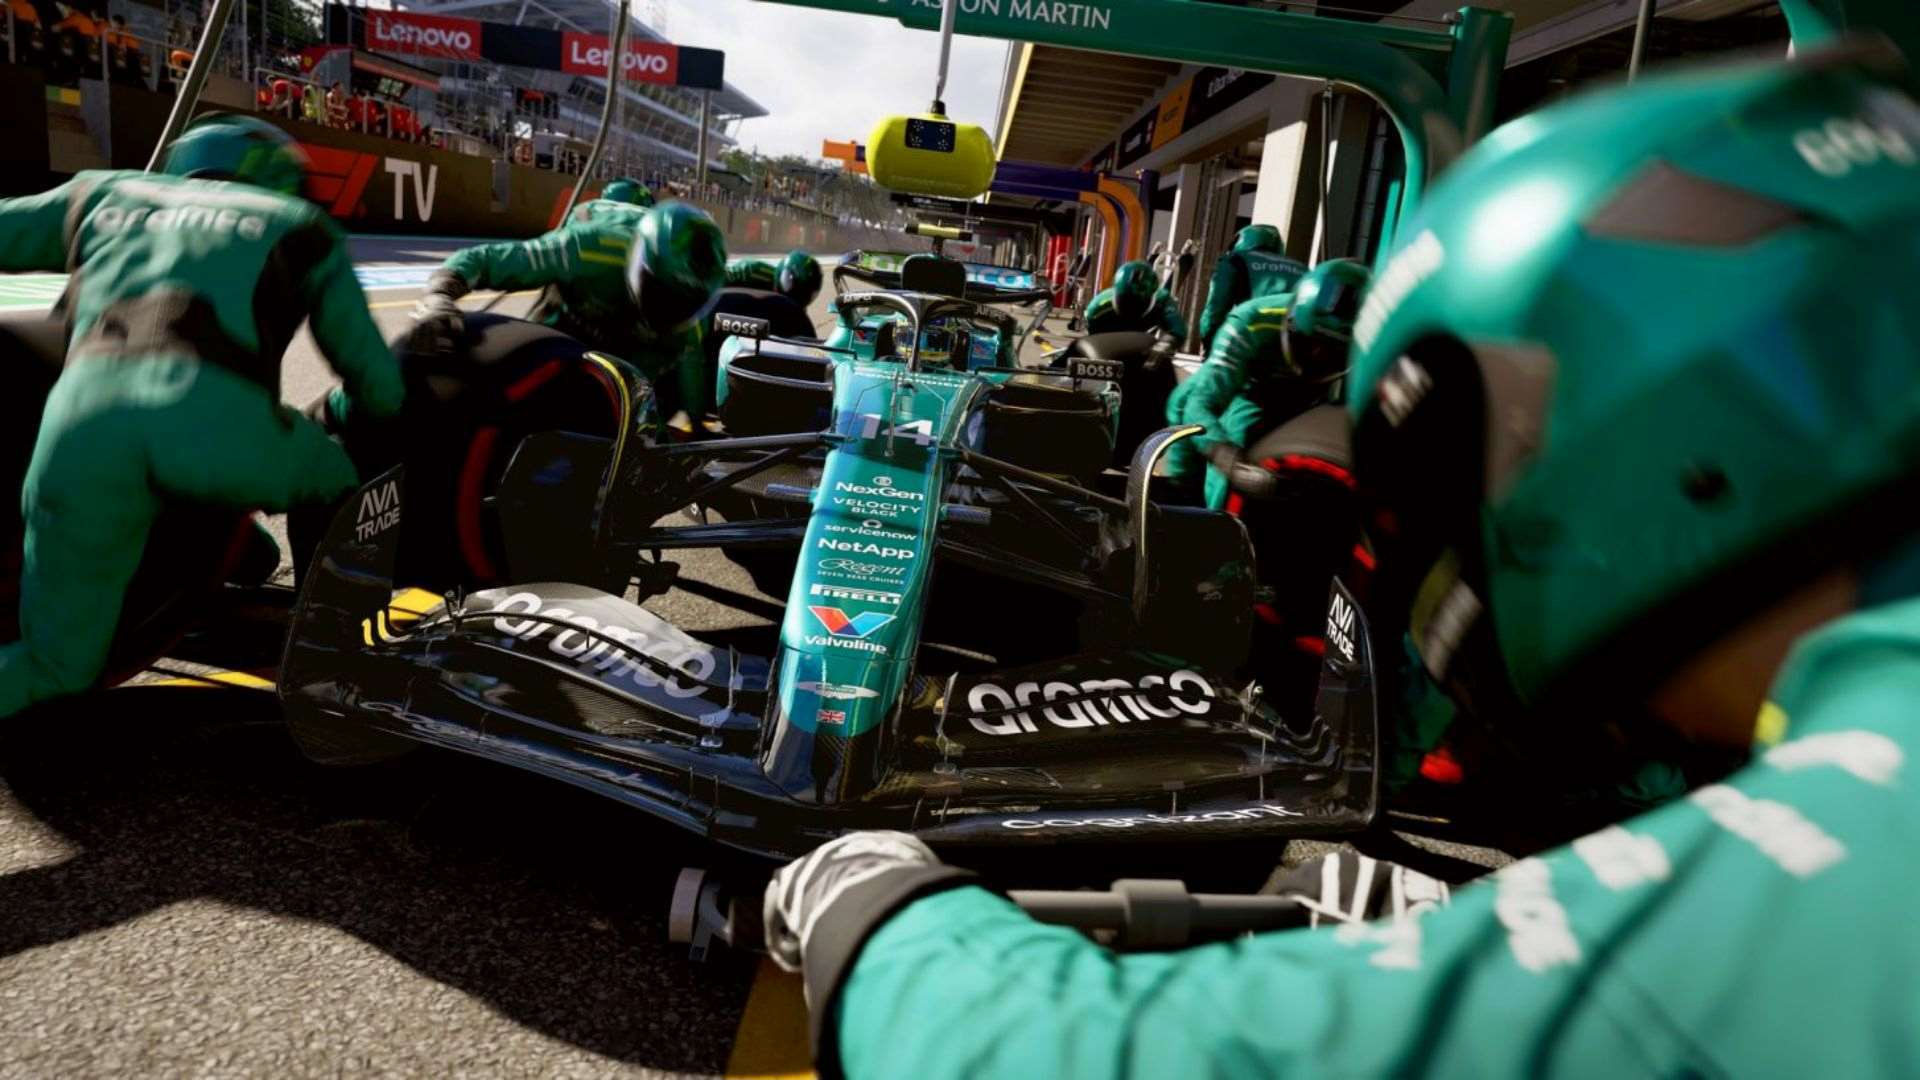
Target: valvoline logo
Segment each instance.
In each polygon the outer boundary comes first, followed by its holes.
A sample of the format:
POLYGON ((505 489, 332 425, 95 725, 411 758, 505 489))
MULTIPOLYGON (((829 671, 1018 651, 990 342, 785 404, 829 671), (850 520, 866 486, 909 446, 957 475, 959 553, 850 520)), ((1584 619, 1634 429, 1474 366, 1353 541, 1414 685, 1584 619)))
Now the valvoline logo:
POLYGON ((864 639, 893 620, 896 616, 873 612, 863 612, 851 617, 839 608, 823 606, 809 606, 809 610, 830 635, 845 638, 864 639))

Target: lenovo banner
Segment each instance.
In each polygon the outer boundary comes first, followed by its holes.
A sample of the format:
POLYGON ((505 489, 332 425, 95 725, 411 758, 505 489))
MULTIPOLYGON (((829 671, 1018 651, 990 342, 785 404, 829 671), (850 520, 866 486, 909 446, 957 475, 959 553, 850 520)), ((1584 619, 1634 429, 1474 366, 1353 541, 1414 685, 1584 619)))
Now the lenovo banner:
MULTIPOLYGON (((327 41, 336 46, 356 46, 367 51, 487 62, 585 75, 605 73, 610 45, 606 36, 584 33, 329 4, 326 11, 327 41)), ((622 67, 627 80, 708 90, 724 90, 724 52, 649 41, 629 41, 622 67)))
POLYGON ((366 9, 365 48, 372 51, 414 54, 472 60, 482 59, 481 43, 484 24, 475 20, 366 9))
MULTIPOLYGON (((628 42, 622 65, 624 76, 630 80, 666 85, 676 85, 679 48, 673 45, 651 42, 628 42)), ((561 70, 574 74, 605 74, 610 46, 606 36, 567 32, 562 34, 563 46, 561 70)))

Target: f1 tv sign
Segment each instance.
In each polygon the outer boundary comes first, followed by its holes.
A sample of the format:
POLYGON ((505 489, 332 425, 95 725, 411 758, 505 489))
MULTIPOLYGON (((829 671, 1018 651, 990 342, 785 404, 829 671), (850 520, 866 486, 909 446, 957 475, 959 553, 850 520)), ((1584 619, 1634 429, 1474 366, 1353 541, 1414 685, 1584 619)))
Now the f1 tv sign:
MULTIPOLYGON (((628 41, 622 60, 622 71, 627 80, 675 86, 678 76, 679 48, 671 44, 628 41)), ((604 74, 608 66, 610 43, 606 36, 564 31, 562 36, 563 48, 561 70, 571 74, 604 74)))

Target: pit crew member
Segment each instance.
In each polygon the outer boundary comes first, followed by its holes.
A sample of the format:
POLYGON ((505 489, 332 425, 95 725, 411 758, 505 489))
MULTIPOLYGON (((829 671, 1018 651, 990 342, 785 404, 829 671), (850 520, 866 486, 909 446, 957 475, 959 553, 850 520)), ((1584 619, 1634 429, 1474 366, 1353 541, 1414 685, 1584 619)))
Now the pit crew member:
POLYGON ((1325 261, 1300 282, 1297 293, 1259 297, 1235 307, 1216 337, 1206 362, 1168 397, 1167 418, 1172 424, 1199 424, 1206 429, 1200 436, 1175 444, 1169 453, 1165 470, 1176 486, 1203 484, 1205 505, 1218 509, 1226 505, 1230 477, 1247 447, 1263 433, 1327 399, 1345 370, 1351 328, 1370 274, 1363 263, 1342 259, 1325 261))
POLYGON ((776 262, 752 259, 733 260, 727 267, 725 284, 777 292, 798 304, 804 312, 817 296, 823 284, 823 274, 819 262, 807 252, 795 249, 776 262))
POLYGON ((416 324, 408 342, 410 350, 448 356, 459 349, 465 322, 457 300, 474 289, 546 289, 530 317, 634 365, 651 380, 663 420, 683 411, 695 419, 704 414, 709 390, 703 377, 705 317, 721 285, 725 266, 724 238, 709 216, 689 203, 671 202, 644 211, 637 220, 623 214, 606 214, 568 224, 535 239, 478 245, 453 254, 428 281, 426 294, 414 310, 416 324))
POLYGON ((1112 285, 1098 293, 1088 305, 1084 317, 1088 333, 1162 331, 1178 342, 1185 342, 1187 326, 1171 293, 1159 280, 1151 265, 1145 261, 1135 260, 1121 265, 1116 272, 1112 285))
POLYGON ((1307 270, 1306 265, 1284 254, 1284 241, 1278 229, 1271 225, 1253 224, 1240 230, 1231 251, 1217 260, 1209 287, 1208 295, 1198 325, 1202 349, 1211 349, 1214 338, 1234 308, 1252 298, 1292 292, 1307 270))
POLYGON ((326 214, 300 197, 306 158, 289 135, 256 118, 217 114, 190 125, 166 152, 162 174, 91 170, 44 194, 0 201, 0 271, 67 271, 73 276, 59 306, 68 326, 67 362, 44 407, 42 423, 21 496, 26 529, 20 605, 21 640, 0 649, 0 716, 13 715, 34 702, 82 691, 100 677, 126 587, 141 559, 149 528, 165 502, 177 500, 273 512, 336 498, 359 483, 353 463, 318 424, 280 405, 280 358, 304 320, 344 386, 331 397, 332 413, 377 418, 396 414, 404 397, 399 369, 370 316, 342 234, 326 214))
POLYGON ((575 207, 569 218, 570 222, 584 222, 598 215, 610 214, 637 217, 639 213, 655 205, 654 196, 648 188, 635 179, 623 177, 607 183, 596 198, 586 201, 575 207))
POLYGON ((1530 115, 1526 138, 1489 137, 1440 183, 1377 278, 1355 333, 1356 461, 1381 562, 1371 602, 1382 641, 1409 631, 1422 662, 1477 721, 1534 747, 1632 741, 1643 728, 1752 751, 1748 765, 1679 799, 1454 891, 1451 907, 1397 923, 1275 933, 1181 952, 1117 957, 1073 931, 1045 926, 925 854, 872 845, 852 859, 782 871, 767 905, 776 954, 805 968, 823 1069, 865 1076, 1688 1075, 1898 1075, 1920 1060, 1920 926, 1907 905, 1920 886, 1920 728, 1912 704, 1920 695, 1920 313, 1901 286, 1920 273, 1920 108, 1897 53, 1869 45, 1632 86, 1530 115), (1518 206, 1531 217, 1525 239, 1486 243, 1490 221, 1518 206))

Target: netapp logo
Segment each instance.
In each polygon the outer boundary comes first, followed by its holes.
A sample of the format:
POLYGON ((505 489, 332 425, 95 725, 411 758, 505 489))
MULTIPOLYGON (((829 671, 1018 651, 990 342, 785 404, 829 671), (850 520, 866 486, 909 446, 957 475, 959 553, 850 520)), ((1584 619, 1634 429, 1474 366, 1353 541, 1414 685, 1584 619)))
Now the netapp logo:
POLYGON ((845 541, 822 537, 816 542, 819 549, 905 560, 913 560, 917 553, 911 548, 896 547, 853 541, 845 541))
POLYGON ((1155 719, 1172 719, 1183 715, 1204 716, 1211 712, 1215 692, 1210 682, 1194 671, 1183 669, 1166 676, 1145 675, 1136 684, 1124 679, 1090 679, 1074 683, 1061 680, 1020 682, 1010 690, 992 681, 971 686, 967 694, 970 726, 986 735, 1009 736, 1038 731, 1031 704, 1041 704, 1038 714, 1055 727, 1073 729, 1155 719), (1049 706, 1060 698, 1082 698, 1049 706))

